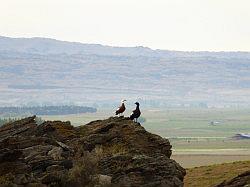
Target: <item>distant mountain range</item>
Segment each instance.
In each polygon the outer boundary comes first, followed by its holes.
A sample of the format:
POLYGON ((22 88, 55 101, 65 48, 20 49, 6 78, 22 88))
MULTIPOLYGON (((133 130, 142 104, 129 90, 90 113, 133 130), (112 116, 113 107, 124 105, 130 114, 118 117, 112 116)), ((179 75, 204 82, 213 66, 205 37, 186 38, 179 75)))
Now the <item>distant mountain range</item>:
POLYGON ((33 105, 72 104, 97 106, 106 107, 115 106, 121 99, 125 98, 131 101, 139 100, 145 106, 153 107, 188 106, 204 107, 209 106, 248 106, 250 102, 250 52, 190 52, 159 50, 155 50, 145 47, 117 47, 105 46, 97 44, 85 44, 73 42, 60 41, 52 39, 42 38, 16 38, 0 37, 0 106, 27 105, 33 105))

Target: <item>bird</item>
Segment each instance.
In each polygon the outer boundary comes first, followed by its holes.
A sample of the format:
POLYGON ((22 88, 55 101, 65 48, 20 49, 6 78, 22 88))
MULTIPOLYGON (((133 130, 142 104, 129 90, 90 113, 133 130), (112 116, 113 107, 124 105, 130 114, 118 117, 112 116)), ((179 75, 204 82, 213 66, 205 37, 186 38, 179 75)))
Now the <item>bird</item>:
POLYGON ((140 104, 138 102, 134 103, 136 104, 136 109, 134 110, 133 111, 130 116, 130 119, 133 120, 135 119, 135 122, 137 122, 137 120, 140 116, 141 114, 139 107, 140 104))
POLYGON ((123 113, 126 109, 124 102, 127 100, 122 100, 121 102, 121 106, 117 108, 117 110, 115 112, 116 115, 122 115, 123 113))

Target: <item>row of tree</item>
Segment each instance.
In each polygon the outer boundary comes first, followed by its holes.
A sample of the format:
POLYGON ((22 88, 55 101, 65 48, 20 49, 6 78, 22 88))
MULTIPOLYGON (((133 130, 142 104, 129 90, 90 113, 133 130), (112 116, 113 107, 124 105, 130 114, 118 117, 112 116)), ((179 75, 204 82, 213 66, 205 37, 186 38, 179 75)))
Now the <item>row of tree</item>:
MULTIPOLYGON (((0 118, 0 127, 5 124, 7 123, 16 121, 22 119, 20 118, 14 118, 16 117, 12 118, 8 117, 10 118, 0 118)), ((40 125, 40 124, 44 122, 44 120, 40 117, 36 117, 35 121, 36 119, 36 124, 40 125)))
POLYGON ((78 106, 34 106, 32 107, 0 107, 0 115, 66 115, 71 114, 90 113, 94 113, 98 110, 97 109, 92 107, 78 106))
POLYGON ((17 120, 15 117, 15 119, 13 118, 0 118, 0 126, 4 125, 3 124, 17 120))

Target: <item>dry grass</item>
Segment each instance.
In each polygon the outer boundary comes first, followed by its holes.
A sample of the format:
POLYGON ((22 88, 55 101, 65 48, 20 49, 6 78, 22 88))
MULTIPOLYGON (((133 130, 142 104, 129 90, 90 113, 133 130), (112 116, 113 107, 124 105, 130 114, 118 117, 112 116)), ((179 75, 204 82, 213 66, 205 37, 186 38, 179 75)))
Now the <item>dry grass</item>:
POLYGON ((95 150, 95 153, 98 157, 111 156, 125 154, 128 152, 128 149, 126 145, 121 143, 116 143, 118 144, 112 144, 107 146, 99 145, 101 146, 96 146, 94 152, 95 150))
POLYGON ((52 125, 56 130, 58 133, 59 134, 65 137, 72 137, 76 135, 76 133, 73 126, 69 123, 71 122, 64 122, 63 126, 61 123, 55 123, 52 125))
POLYGON ((75 160, 73 168, 69 170, 69 173, 62 179, 62 183, 59 185, 65 187, 71 186, 80 187, 84 186, 88 187, 101 186, 99 187, 103 186, 99 184, 98 175, 98 171, 97 167, 99 159, 96 155, 95 153, 86 152, 82 152, 82 155, 76 160, 75 160))
POLYGON ((104 156, 102 151, 100 150, 102 149, 97 149, 97 151, 88 152, 80 150, 79 152, 81 156, 76 160, 75 160, 73 168, 69 170, 69 173, 63 178, 61 184, 58 186, 66 187, 70 186, 79 187, 113 187, 115 186, 106 181, 100 180, 100 176, 98 168, 98 163, 103 156, 104 156))
POLYGON ((231 179, 244 172, 250 169, 250 161, 239 161, 237 162, 220 164, 216 165, 198 167, 187 169, 187 174, 184 181, 185 187, 208 187, 213 186, 219 184, 225 180, 227 180, 231 179))
POLYGON ((14 175, 10 173, 7 173, 7 174, 0 176, 0 186, 3 185, 11 185, 13 180, 14 180, 14 175))
POLYGON ((97 172, 97 162, 98 162, 97 158, 89 153, 85 153, 85 155, 75 162, 74 166, 69 172, 69 180, 71 184, 79 184, 85 186, 94 186, 95 182, 96 183, 98 182, 92 179, 94 179, 94 176, 97 172))

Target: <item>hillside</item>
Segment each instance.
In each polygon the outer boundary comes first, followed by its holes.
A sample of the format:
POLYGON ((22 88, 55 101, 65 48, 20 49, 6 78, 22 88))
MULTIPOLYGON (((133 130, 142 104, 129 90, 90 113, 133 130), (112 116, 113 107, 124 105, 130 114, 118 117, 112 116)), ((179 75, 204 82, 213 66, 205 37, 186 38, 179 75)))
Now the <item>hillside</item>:
POLYGON ((0 37, 0 105, 18 105, 27 104, 32 106, 37 105, 73 104, 82 105, 108 107, 113 106, 119 102, 122 98, 126 98, 130 100, 139 100, 145 106, 154 107, 177 106, 194 106, 205 107, 208 105, 212 106, 237 105, 244 106, 250 104, 250 52, 189 52, 158 50, 154 50, 144 47, 117 47, 105 46, 97 44, 85 44, 73 42, 69 42, 43 38, 14 38, 0 37))
POLYGON ((193 168, 187 169, 187 174, 185 177, 185 187, 210 187, 214 186, 221 187, 242 187, 247 185, 245 184, 250 184, 250 161, 238 161, 240 162, 227 163, 208 166, 197 167, 193 168))
POLYGON ((183 181, 186 171, 177 163, 171 159, 171 146, 168 140, 148 132, 139 124, 133 122, 127 118, 112 117, 108 119, 95 121, 83 126, 75 127, 71 126, 70 122, 52 121, 47 121, 37 126, 35 120, 35 116, 13 122, 0 127, 0 185, 35 186, 72 186, 76 187, 85 186, 100 186, 145 187, 168 186, 179 187, 183 186, 183 181))

